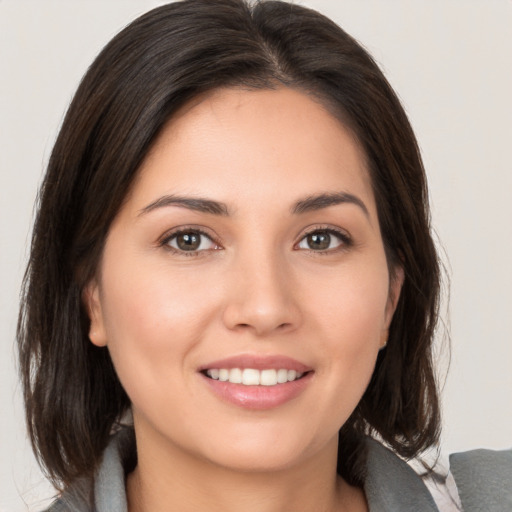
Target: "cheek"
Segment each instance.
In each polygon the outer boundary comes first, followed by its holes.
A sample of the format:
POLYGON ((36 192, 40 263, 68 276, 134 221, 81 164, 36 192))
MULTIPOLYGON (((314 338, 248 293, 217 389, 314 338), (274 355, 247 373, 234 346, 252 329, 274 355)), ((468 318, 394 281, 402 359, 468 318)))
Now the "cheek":
POLYGON ((208 285, 208 277, 197 273, 172 271, 163 262, 153 261, 140 264, 126 262, 105 276, 103 304, 107 327, 112 335, 110 342, 114 342, 116 338, 124 337, 140 339, 150 344, 159 342, 158 332, 166 338, 168 342, 179 334, 187 333, 200 324, 215 298, 214 289, 208 285))
POLYGON ((316 319, 310 334, 322 348, 321 352, 329 355, 327 366, 322 366, 322 376, 326 378, 324 398, 328 404, 323 403, 323 410, 338 411, 331 420, 339 426, 344 423, 361 398, 370 380, 381 343, 383 330, 386 330, 386 306, 388 298, 388 281, 387 268, 385 264, 365 266, 361 268, 354 266, 346 272, 341 272, 329 282, 328 293, 320 293, 319 288, 313 288, 317 291, 310 297, 309 316, 316 319))
POLYGON ((389 281, 385 261, 380 264, 355 265, 342 270, 338 273, 327 277, 323 287, 327 292, 321 292, 321 286, 309 287, 313 292, 309 300, 312 316, 318 319, 318 328, 332 334, 327 338, 337 338, 344 341, 342 345, 357 350, 363 346, 379 341, 382 331, 386 326, 386 309, 389 292, 389 281))
POLYGON ((168 268, 155 262, 151 265, 122 263, 116 267, 110 266, 110 272, 104 274, 102 305, 108 346, 115 368, 124 387, 134 402, 139 387, 158 388, 164 379, 177 375, 181 368, 187 364, 188 356, 199 342, 202 334, 213 316, 217 299, 214 286, 209 286, 207 276, 192 276, 186 272, 170 273, 168 268))

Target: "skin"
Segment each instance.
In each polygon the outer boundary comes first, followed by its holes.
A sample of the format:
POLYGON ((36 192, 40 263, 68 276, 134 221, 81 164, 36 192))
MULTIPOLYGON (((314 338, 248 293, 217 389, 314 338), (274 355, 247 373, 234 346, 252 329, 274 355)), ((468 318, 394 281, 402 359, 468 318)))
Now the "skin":
POLYGON ((91 319, 90 338, 95 345, 108 347, 118 375, 132 402, 138 452, 138 466, 128 478, 129 510, 310 511, 367 510, 364 494, 336 476, 337 433, 361 399, 373 371, 379 348, 385 343, 402 282, 401 270, 390 280, 372 189, 363 153, 349 131, 316 101, 298 91, 280 88, 254 91, 227 88, 199 98, 182 109, 166 126, 141 168, 131 192, 110 229, 97 278, 89 284, 84 295, 91 319), (264 410, 250 410, 224 401, 212 392, 197 369, 209 362, 240 354, 289 356, 314 369, 307 385, 300 395, 280 406, 264 410), (225 203, 229 215, 198 212, 180 205, 154 205, 166 195, 209 199, 225 203), (341 192, 355 196, 363 203, 345 202, 301 213, 291 213, 294 204, 314 194, 341 192), (169 235, 176 228, 203 230, 208 236, 201 239, 200 250, 184 252, 169 235), (307 232, 338 230, 342 237, 332 234, 327 250, 311 248, 307 232))

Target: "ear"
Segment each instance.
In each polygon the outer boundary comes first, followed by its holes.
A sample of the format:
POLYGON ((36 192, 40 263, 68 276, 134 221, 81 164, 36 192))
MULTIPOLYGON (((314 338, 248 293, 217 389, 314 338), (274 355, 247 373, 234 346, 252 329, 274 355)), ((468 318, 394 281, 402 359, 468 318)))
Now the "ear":
POLYGON ((404 279, 404 271, 402 265, 397 265, 393 270, 390 280, 388 298, 385 311, 385 325, 381 337, 381 347, 384 347, 387 343, 389 332, 389 328, 398 303, 404 279))
POLYGON ((89 335, 90 342, 99 347, 103 347, 107 345, 107 339, 101 302, 99 284, 95 278, 88 283, 84 289, 82 296, 85 307, 90 320, 89 335))

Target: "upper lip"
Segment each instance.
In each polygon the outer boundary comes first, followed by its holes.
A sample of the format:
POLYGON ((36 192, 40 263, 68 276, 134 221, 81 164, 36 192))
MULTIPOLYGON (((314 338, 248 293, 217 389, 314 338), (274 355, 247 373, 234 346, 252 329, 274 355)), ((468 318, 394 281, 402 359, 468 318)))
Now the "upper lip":
POLYGON ((258 370, 273 369, 281 369, 294 370, 298 372, 304 373, 312 370, 312 368, 290 357, 282 355, 258 355, 243 354, 233 356, 223 359, 210 362, 200 367, 198 371, 204 371, 210 369, 226 369, 239 368, 244 369, 249 368, 258 370))

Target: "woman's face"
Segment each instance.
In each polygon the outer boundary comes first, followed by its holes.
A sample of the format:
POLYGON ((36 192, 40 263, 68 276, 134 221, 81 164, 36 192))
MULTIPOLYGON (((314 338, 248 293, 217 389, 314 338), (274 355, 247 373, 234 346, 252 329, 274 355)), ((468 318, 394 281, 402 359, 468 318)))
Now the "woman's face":
POLYGON ((254 91, 227 89, 208 94, 183 108, 165 128, 142 166, 129 197, 111 226, 97 279, 89 284, 85 294, 91 318, 90 338, 95 345, 107 345, 120 380, 132 402, 136 433, 144 445, 227 467, 246 470, 263 470, 289 467, 335 451, 338 430, 356 407, 371 377, 379 348, 384 344, 401 285, 401 276, 390 282, 370 179, 363 154, 351 134, 325 109, 306 95, 286 88, 254 91))

